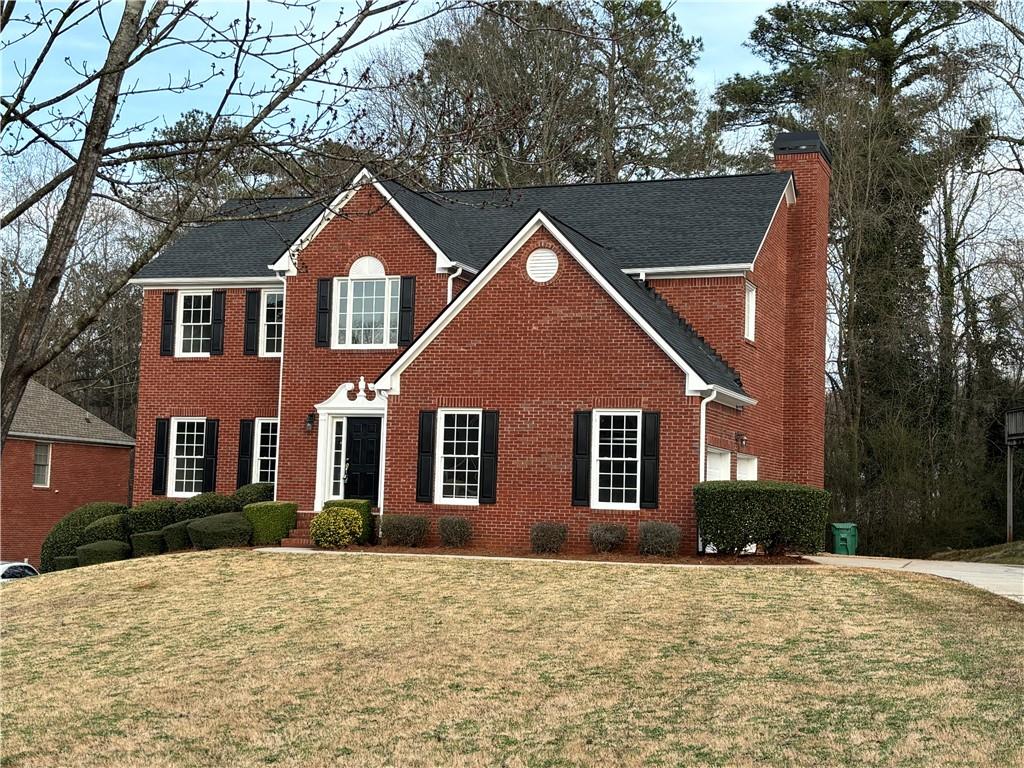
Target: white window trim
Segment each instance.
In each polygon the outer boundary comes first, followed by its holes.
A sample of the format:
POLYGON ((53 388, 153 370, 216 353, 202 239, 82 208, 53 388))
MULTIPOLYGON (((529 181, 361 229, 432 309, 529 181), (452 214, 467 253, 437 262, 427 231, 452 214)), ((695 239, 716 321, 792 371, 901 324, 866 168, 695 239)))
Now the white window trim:
POLYGON ((259 451, 262 425, 269 423, 277 424, 278 428, 276 436, 275 455, 274 484, 276 485, 277 472, 279 461, 280 431, 279 420, 276 418, 256 418, 254 421, 254 433, 253 450, 252 483, 267 482, 259 480, 260 466, 260 458, 259 451))
POLYGON ((590 477, 591 481, 590 496, 590 507, 594 509, 617 510, 640 510, 641 475, 642 463, 641 451, 643 443, 643 422, 642 411, 638 409, 596 409, 592 411, 590 465, 590 477), (599 501, 600 480, 599 475, 599 424, 601 415, 632 415, 637 417, 637 471, 636 502, 631 504, 599 501))
POLYGON ((736 481, 754 481, 758 480, 758 457, 753 455, 737 453, 736 456, 736 481), (754 470, 754 478, 740 478, 740 466, 743 461, 751 462, 754 470))
MULTIPOLYGON (((190 290, 188 291, 179 291, 176 299, 175 342, 175 356, 183 358, 205 358, 210 357, 210 352, 191 352, 187 353, 183 351, 183 318, 184 296, 210 296, 211 318, 211 325, 212 327, 213 314, 212 290, 190 290)), ((212 344, 212 328, 211 329, 211 346, 212 344)))
POLYGON ((50 487, 52 464, 52 443, 37 442, 33 445, 33 465, 32 476, 33 482, 32 487, 43 489, 50 487), (46 479, 44 484, 35 484, 35 456, 36 446, 44 445, 47 449, 46 464, 46 479))
POLYGON ((710 466, 710 459, 711 455, 724 456, 727 458, 728 465, 727 476, 725 480, 732 480, 732 456, 730 451, 710 446, 706 446, 705 453, 705 481, 710 480, 708 476, 708 469, 710 466))
POLYGON ((258 357, 281 357, 283 352, 270 352, 266 350, 267 338, 266 332, 267 320, 267 297, 271 294, 280 294, 282 298, 282 351, 283 349, 283 337, 284 319, 283 315, 284 309, 284 293, 283 289, 277 288, 265 288, 261 290, 260 299, 260 310, 258 352, 258 357))
POLYGON ((434 504, 449 506, 479 506, 480 474, 482 470, 480 462, 482 448, 483 428, 483 422, 482 409, 438 409, 437 414, 437 419, 435 427, 434 488, 434 504), (478 450, 477 455, 478 467, 477 498, 447 498, 443 496, 443 449, 444 417, 450 415, 461 415, 459 414, 479 415, 478 444, 478 450))
POLYGON ((206 417, 172 417, 170 421, 170 432, 168 458, 167 497, 176 498, 189 498, 201 494, 202 490, 191 492, 180 492, 176 490, 176 463, 177 459, 176 448, 176 439, 178 424, 185 422, 203 422, 203 460, 205 460, 206 422, 206 417))
POLYGON ((744 301, 744 338, 749 341, 753 342, 756 338, 756 317, 757 295, 757 287, 752 283, 746 280, 745 284, 744 301))
POLYGON ((351 294, 352 281, 385 280, 384 309, 384 338, 390 338, 390 310, 393 281, 397 281, 399 293, 401 289, 401 277, 396 275, 375 276, 335 277, 333 283, 331 330, 331 348, 338 350, 368 350, 395 349, 399 347, 398 343, 368 344, 352 344, 350 340, 352 331, 352 314, 353 302, 351 294), (346 291, 346 343, 338 343, 338 309, 341 296, 341 288, 343 283, 346 291))

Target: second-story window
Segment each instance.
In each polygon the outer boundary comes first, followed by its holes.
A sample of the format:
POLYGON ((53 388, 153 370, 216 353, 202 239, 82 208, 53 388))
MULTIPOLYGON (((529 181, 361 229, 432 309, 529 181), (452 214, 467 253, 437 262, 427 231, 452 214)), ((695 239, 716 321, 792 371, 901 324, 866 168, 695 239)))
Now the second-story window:
POLYGON ((212 292, 181 292, 178 298, 178 348, 177 352, 179 356, 208 356, 210 352, 212 321, 212 292))
POLYGON ((261 298, 260 353, 265 356, 276 356, 281 354, 283 349, 284 315, 284 295, 282 291, 268 289, 262 292, 261 298))
POLYGON ((399 331, 399 310, 401 286, 401 278, 385 276, 383 265, 374 257, 362 257, 355 262, 348 277, 335 279, 334 293, 335 297, 333 346, 337 348, 354 347, 384 347, 397 346, 399 331))
POLYGON ((750 341, 755 341, 756 317, 756 287, 751 283, 747 282, 745 285, 745 296, 744 337, 750 341))

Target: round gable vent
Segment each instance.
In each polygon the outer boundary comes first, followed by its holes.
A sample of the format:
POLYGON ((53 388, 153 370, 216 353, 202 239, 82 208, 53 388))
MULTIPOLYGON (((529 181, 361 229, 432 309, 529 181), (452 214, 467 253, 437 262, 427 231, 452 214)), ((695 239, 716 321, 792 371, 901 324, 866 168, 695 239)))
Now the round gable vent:
POLYGON ((558 259, 556 254, 552 250, 545 248, 541 248, 535 250, 528 255, 526 266, 527 274, 532 280, 538 283, 545 283, 551 280, 556 274, 558 267, 558 259))

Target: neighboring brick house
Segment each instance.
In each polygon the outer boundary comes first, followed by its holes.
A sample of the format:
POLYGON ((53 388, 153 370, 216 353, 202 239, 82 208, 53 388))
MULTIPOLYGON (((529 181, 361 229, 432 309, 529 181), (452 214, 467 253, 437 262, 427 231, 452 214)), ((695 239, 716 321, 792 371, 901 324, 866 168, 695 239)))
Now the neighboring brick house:
POLYGON ((128 504, 133 439, 96 416, 35 381, 30 381, 17 410, 0 461, 0 560, 28 560, 38 567, 42 542, 55 523, 76 508, 88 502, 109 501, 128 504))
POLYGON ((276 495, 312 512, 333 497, 370 498, 387 514, 464 515, 472 520, 477 544, 523 547, 532 521, 557 519, 569 524, 572 545, 583 547, 589 522, 617 521, 666 520, 682 525, 687 548, 698 547, 691 486, 707 478, 758 478, 823 483, 825 284, 830 156, 816 133, 779 135, 774 173, 606 184, 422 193, 364 171, 327 208, 287 197, 226 205, 225 220, 188 230, 134 280, 145 288, 137 434, 136 497, 185 496, 205 490, 229 491, 252 480, 276 480, 276 495))

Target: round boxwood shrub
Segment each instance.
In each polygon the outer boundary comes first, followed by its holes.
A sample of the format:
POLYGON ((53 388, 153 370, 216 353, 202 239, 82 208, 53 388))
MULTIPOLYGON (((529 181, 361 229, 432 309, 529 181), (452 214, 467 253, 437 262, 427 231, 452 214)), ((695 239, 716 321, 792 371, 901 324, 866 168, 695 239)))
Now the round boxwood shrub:
POLYGON ((607 553, 619 550, 625 543, 628 533, 625 525, 614 523, 591 523, 588 528, 588 534, 594 553, 607 553))
POLYGON ((268 501, 272 501, 274 496, 274 485, 271 483, 251 483, 238 488, 233 495, 234 498, 242 508, 248 505, 268 501))
POLYGON ((138 557, 161 554, 164 550, 165 546, 163 537, 160 531, 149 531, 140 533, 132 534, 130 538, 131 542, 133 557, 138 557))
POLYGON ((54 569, 56 571, 78 567, 79 566, 77 554, 73 555, 62 556, 55 558, 54 569))
POLYGON ((355 543, 362 544, 375 544, 377 541, 375 520, 373 515, 371 501, 362 499, 339 499, 325 502, 322 508, 324 510, 337 507, 346 507, 358 510, 363 520, 362 532, 355 543))
POLYGON ((100 541, 109 540, 128 542, 129 533, 126 513, 110 515, 100 518, 91 523, 84 529, 78 542, 80 546, 100 541))
POLYGON ((41 572, 55 571, 55 558, 73 555, 85 528, 94 521, 106 516, 125 513, 127 509, 125 505, 112 502, 94 502, 79 507, 57 522, 48 534, 41 547, 41 572))
POLYGON ((531 548, 534 553, 559 553, 566 543, 568 531, 566 524, 551 522, 539 522, 531 526, 530 533, 531 548))
POLYGON ((823 489, 791 483, 768 481, 715 481, 695 485, 694 490, 695 511, 702 538, 722 553, 737 553, 752 544, 761 545, 768 554, 780 554, 786 551, 804 552, 817 550, 822 540, 828 516, 830 495, 823 489))
POLYGON ((471 537, 471 524, 467 518, 458 516, 445 516, 438 519, 438 531, 442 546, 447 547, 462 548, 467 546, 471 537))
POLYGON ((363 530, 363 518, 358 511, 350 507, 337 506, 324 509, 314 517, 310 523, 310 535, 314 544, 319 547, 334 549, 341 548, 356 543, 363 530))
POLYGON ((134 506, 127 513, 127 523, 130 534, 157 531, 174 522, 177 518, 176 512, 178 505, 178 501, 167 499, 153 499, 134 506))
POLYGON ((129 544, 122 541, 104 540, 83 545, 76 548, 76 553, 79 565, 85 566, 128 559, 132 553, 129 544))
POLYGON ((285 502, 264 501, 246 505, 243 510, 243 514, 253 527, 252 543, 256 545, 277 544, 295 528, 298 508, 297 503, 285 502))
POLYGON ((681 537, 681 529, 676 525, 664 522, 654 521, 645 521, 638 524, 638 552, 643 555, 655 555, 669 557, 678 555, 681 537))
POLYGON ((426 517, 413 515, 385 515, 381 522, 381 535, 385 544, 393 546, 418 547, 423 545, 426 541, 429 528, 429 522, 426 517))
POLYGON ((250 543, 252 535, 252 526, 245 516, 236 512, 213 515, 198 519, 188 524, 187 529, 192 545, 198 549, 208 549, 245 546, 250 543))
POLYGON ((164 542, 165 551, 172 552, 191 549, 192 544, 186 527, 200 518, 194 518, 173 523, 162 528, 160 532, 164 542))
POLYGON ((175 522, 190 519, 200 518, 229 513, 241 513, 242 507, 233 496, 226 496, 212 492, 208 492, 197 495, 186 500, 177 506, 175 522))

